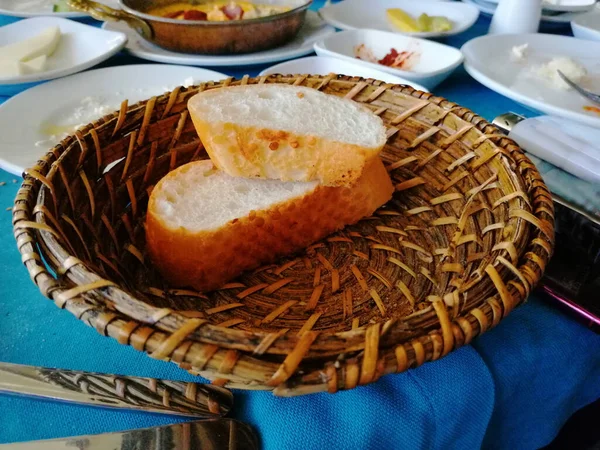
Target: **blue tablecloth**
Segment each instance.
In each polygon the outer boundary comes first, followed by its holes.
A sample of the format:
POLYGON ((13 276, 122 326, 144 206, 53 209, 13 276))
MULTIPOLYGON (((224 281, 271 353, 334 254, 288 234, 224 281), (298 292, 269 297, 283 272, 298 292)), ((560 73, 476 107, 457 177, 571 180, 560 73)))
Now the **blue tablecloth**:
MULTIPOLYGON (((489 448, 534 449, 549 443, 569 416, 578 409, 600 397, 600 337, 537 298, 530 298, 529 302, 469 346, 464 347, 442 359, 403 374, 386 376, 374 384, 334 395, 322 394, 290 399, 275 398, 270 393, 235 391, 234 417, 254 425, 266 450, 324 448, 357 449, 374 448, 439 449, 489 448)), ((41 296, 29 279, 13 242, 10 212, 1 210, 11 206, 20 180, 0 170, 0 207, 0 308, 0 361, 94 371, 187 380, 194 378, 171 364, 151 359, 141 353, 102 336, 41 296)), ((0 395, 0 443, 104 432, 172 423, 186 419, 169 416, 108 410, 0 395)), ((530 111, 478 84, 461 69, 436 89, 436 93, 472 109, 488 119, 509 110, 528 115, 530 111)), ((486 31, 489 21, 482 17, 469 32, 447 40, 449 44, 458 47, 467 40, 486 31)), ((141 61, 121 53, 103 65, 131 64, 141 61)), ((246 73, 255 74, 264 67, 253 67, 248 69, 222 68, 223 72, 237 76, 246 73)), ((9 18, 0 18, 0 24, 10 22, 9 18)))

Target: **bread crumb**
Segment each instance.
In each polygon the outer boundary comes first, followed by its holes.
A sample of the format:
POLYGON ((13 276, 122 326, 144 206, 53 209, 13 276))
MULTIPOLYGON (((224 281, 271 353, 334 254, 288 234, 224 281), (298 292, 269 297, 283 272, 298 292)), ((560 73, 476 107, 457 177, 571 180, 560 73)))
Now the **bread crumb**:
POLYGON ((12 211, 13 207, 8 207, 7 206, 6 211, 12 211))
POLYGON ((17 183, 17 181, 18 180, 14 179, 13 178, 12 183, 17 183))
POLYGON ((270 150, 272 150, 274 151, 278 149, 279 145, 279 143, 277 142, 271 142, 269 145, 270 150))
POLYGON ((298 98, 303 98, 304 96, 305 95, 301 92, 297 92, 296 94, 298 98))
POLYGON ((2 186, 6 185, 6 182, 2 181, 1 183, 0 181, 0 186, 2 186))

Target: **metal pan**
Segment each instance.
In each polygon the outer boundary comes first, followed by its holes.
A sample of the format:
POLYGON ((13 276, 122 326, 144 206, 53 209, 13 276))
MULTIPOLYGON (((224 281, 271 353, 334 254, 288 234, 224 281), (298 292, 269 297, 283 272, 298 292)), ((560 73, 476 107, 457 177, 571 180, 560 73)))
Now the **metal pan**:
MULTIPOLYGON (((198 20, 183 20, 159 17, 144 13, 152 8, 169 5, 177 0, 119 0, 120 10, 89 0, 68 0, 69 6, 102 21, 124 21, 144 39, 158 46, 176 52, 198 54, 229 55, 255 52, 270 49, 285 44, 296 36, 304 22, 307 10, 313 0, 271 0, 257 1, 256 3, 284 6, 288 6, 293 9, 283 13, 255 19, 214 22, 198 20)), ((194 4, 207 3, 208 0, 193 1, 194 4)))

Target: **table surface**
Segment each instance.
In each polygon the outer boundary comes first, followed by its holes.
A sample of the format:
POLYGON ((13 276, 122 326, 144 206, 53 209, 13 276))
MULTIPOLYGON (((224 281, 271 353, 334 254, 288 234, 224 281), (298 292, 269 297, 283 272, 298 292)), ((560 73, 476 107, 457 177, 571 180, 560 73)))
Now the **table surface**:
MULTIPOLYGON (((235 391, 234 417, 251 424, 258 433, 264 449, 331 448, 495 448, 534 449, 549 443, 572 413, 600 397, 600 337, 535 296, 494 328, 473 342, 442 359, 402 374, 385 376, 375 384, 332 395, 318 394, 300 398, 279 399, 266 392, 235 391)), ((0 170, 0 215, 0 314, 0 361, 25 364, 191 381, 193 377, 172 364, 151 359, 142 353, 102 336, 43 297, 27 276, 12 237, 11 212, 2 210, 11 206, 21 179, 0 170)), ((179 422, 185 419, 172 416, 86 407, 0 394, 0 443, 107 432, 179 422)), ((507 110, 530 116, 536 114, 477 83, 461 68, 436 89, 436 93, 471 109, 489 120, 507 110)), ((458 47, 468 40, 486 32, 490 20, 482 16, 470 31, 446 40, 447 44, 458 47)), ((242 69, 229 67, 216 69, 234 76, 256 75, 265 65, 242 69)), ((101 66, 144 63, 122 52, 101 66)), ((0 16, 0 25, 15 19, 0 16)))

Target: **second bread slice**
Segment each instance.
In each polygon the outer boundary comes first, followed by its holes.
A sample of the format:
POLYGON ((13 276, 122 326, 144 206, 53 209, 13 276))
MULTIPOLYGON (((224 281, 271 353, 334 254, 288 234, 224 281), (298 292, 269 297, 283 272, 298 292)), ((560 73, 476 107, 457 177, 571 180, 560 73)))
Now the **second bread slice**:
POLYGON ((393 191, 392 183, 380 159, 376 158, 368 164, 360 178, 350 187, 324 187, 315 182, 290 182, 232 177, 215 168, 209 160, 186 164, 165 176, 155 187, 149 200, 146 222, 147 245, 153 263, 169 283, 175 286, 190 286, 202 291, 215 289, 243 272, 291 254, 330 234, 371 214, 390 199, 393 191))
POLYGON ((385 128, 381 119, 365 107, 351 100, 323 93, 311 88, 278 84, 266 84, 229 87, 200 92, 189 100, 188 108, 197 131, 213 163, 231 176, 257 177, 287 181, 317 181, 326 186, 350 186, 360 177, 366 164, 378 155, 386 141, 385 128))

